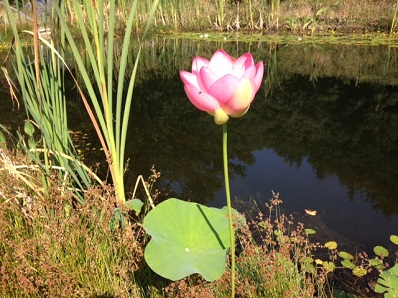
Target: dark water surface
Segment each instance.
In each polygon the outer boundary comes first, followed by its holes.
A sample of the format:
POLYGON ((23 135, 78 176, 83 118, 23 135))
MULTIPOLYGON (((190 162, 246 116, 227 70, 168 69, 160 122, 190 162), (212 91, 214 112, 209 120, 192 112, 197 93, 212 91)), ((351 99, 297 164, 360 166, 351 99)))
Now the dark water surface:
MULTIPOLYGON (((162 173, 156 187, 172 189, 178 197, 219 207, 225 205, 222 159, 222 127, 215 125, 211 116, 197 110, 187 99, 178 72, 182 69, 190 70, 191 62, 195 55, 210 57, 217 48, 223 48, 236 57, 250 50, 257 61, 263 60, 266 67, 264 83, 246 116, 228 121, 231 189, 231 195, 248 203, 255 198, 260 207, 271 198, 271 191, 279 192, 283 201, 282 208, 284 213, 291 214, 308 227, 318 231, 318 239, 324 241, 335 240, 342 244, 356 244, 368 249, 376 245, 389 245, 389 236, 398 232, 398 49, 393 47, 377 47, 325 45, 305 45, 167 40, 158 39, 148 43, 144 52, 134 93, 134 100, 126 156, 129 160, 129 170, 126 174, 127 188, 131 190, 138 174, 149 177, 152 164, 162 173), (316 217, 305 215, 304 209, 314 209, 318 212, 316 217)), ((69 96, 71 109, 70 124, 72 130, 79 130, 94 136, 83 107, 72 92, 69 96)), ((0 95, 0 123, 10 126, 20 125, 21 116, 13 116, 4 87, 0 87, 4 93, 0 95)), ((88 146, 86 161, 93 163, 105 161, 94 137, 88 146)))

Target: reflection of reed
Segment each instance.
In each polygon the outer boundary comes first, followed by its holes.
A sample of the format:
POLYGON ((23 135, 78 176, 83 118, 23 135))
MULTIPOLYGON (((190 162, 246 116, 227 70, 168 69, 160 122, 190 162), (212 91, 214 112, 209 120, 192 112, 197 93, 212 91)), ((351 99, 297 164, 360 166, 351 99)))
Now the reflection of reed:
MULTIPOLYGON (((155 36, 144 42, 140 61, 141 67, 138 68, 136 82, 139 83, 152 75, 156 75, 163 78, 171 78, 177 76, 181 69, 190 69, 192 58, 198 55, 204 57, 211 57, 216 50, 221 48, 235 56, 239 56, 248 51, 252 53, 255 59, 264 61, 266 65, 266 75, 264 79, 264 86, 269 94, 281 87, 284 81, 296 75, 308 76, 312 82, 325 77, 334 77, 346 80, 357 80, 358 84, 367 82, 372 83, 398 85, 398 79, 398 48, 391 46, 361 46, 337 44, 304 43, 288 43, 281 41, 272 41, 264 42, 257 40, 243 41, 238 38, 227 42, 221 38, 215 40, 199 38, 198 34, 192 34, 190 38, 184 39, 169 37, 155 36)), ((127 69, 132 70, 138 49, 137 43, 131 43, 129 51, 129 57, 127 61, 127 69)), ((121 46, 116 42, 113 51, 115 57, 114 68, 117 73, 120 56, 121 46)))
POLYGON ((278 59, 277 54, 278 44, 276 43, 271 43, 273 42, 269 43, 269 49, 268 56, 269 58, 266 69, 266 74, 264 82, 266 93, 266 97, 268 97, 268 95, 272 95, 274 90, 276 87, 280 87, 280 83, 278 73, 278 59))

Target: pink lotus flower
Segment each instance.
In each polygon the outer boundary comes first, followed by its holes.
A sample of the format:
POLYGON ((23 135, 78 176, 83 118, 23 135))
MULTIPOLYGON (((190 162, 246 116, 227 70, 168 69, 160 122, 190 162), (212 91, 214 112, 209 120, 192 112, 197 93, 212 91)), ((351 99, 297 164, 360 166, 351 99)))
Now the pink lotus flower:
POLYGON ((193 60, 192 67, 192 72, 181 71, 180 76, 184 84, 185 91, 189 99, 195 107, 214 116, 216 124, 220 125, 226 123, 230 117, 241 117, 246 113, 257 92, 261 85, 264 71, 263 62, 260 62, 255 65, 251 54, 247 53, 236 59, 230 56, 224 50, 217 50, 210 60, 210 61, 202 57, 197 57, 193 60))

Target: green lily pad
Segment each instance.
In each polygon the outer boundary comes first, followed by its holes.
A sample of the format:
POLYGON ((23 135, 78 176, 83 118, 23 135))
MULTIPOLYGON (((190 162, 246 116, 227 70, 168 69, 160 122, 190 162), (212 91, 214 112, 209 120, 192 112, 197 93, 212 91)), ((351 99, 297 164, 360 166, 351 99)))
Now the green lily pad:
POLYGON ((396 235, 391 235, 390 237, 390 241, 395 244, 398 245, 398 236, 396 235))
POLYGON ((382 261, 380 259, 374 258, 375 259, 370 259, 369 262, 369 264, 375 267, 376 269, 381 270, 382 270, 384 265, 382 261))
POLYGON ((225 209, 210 208, 196 203, 186 202, 174 198, 164 201, 148 213, 144 220, 143 226, 147 233, 152 237, 146 247, 144 255, 146 261, 150 268, 158 274, 173 281, 178 280, 195 273, 199 273, 208 281, 213 281, 221 277, 225 270, 227 252, 230 245, 230 239, 228 218, 225 209))
POLYGON ((316 231, 312 229, 305 229, 305 231, 307 235, 311 235, 316 234, 316 231))
POLYGON ((344 251, 340 251, 338 254, 340 257, 346 260, 352 260, 354 259, 353 255, 352 255, 349 253, 344 251))
POLYGON ((389 253, 384 247, 380 246, 375 246, 373 250, 374 250, 374 252, 377 256, 384 257, 388 257, 389 253))
POLYGON ((357 266, 354 263, 349 260, 346 259, 346 260, 341 261, 342 266, 349 269, 353 269, 357 266))
POLYGON ((365 268, 361 267, 356 267, 352 269, 352 273, 356 276, 361 277, 366 275, 367 274, 367 270, 365 268))
POLYGON ((335 267, 334 263, 332 262, 325 261, 322 265, 324 269, 328 272, 330 272, 334 271, 335 267))
POLYGON ((325 247, 329 249, 330 250, 338 249, 337 248, 337 242, 333 241, 330 241, 325 243, 325 247))

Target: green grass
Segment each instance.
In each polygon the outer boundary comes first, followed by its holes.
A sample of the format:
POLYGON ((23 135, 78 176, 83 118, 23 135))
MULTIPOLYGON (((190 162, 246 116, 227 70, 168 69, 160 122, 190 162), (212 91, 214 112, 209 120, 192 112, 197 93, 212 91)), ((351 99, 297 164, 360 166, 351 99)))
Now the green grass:
MULTIPOLYGON (((86 193, 84 205, 78 203, 74 204, 74 208, 66 212, 64 206, 72 197, 72 193, 60 193, 59 181, 55 175, 52 184, 51 195, 44 195, 41 199, 3 166, 6 159, 2 159, 0 175, 0 236, 3 241, 0 244, 0 297, 97 297, 102 295, 108 297, 228 297, 230 286, 229 270, 217 281, 210 283, 195 275, 176 282, 170 282, 154 274, 146 265, 143 258, 143 249, 147 240, 142 230, 140 220, 131 218, 125 228, 110 229, 116 202, 114 188, 103 189, 93 188, 86 193)), ((274 217, 276 202, 270 209, 270 214, 241 227, 238 237, 239 251, 237 262, 237 294, 243 297, 294 297, 298 293, 300 297, 312 297, 315 292, 322 297, 325 278, 324 274, 315 270, 301 270, 299 266, 301 261, 311 256, 311 245, 301 227, 290 233, 291 225, 283 216, 274 217), (280 237, 275 237, 274 230, 280 230, 280 237)), ((26 156, 2 150, 2 155, 16 164, 26 164, 25 174, 29 174, 32 180, 40 181, 40 174, 33 170, 26 156)), ((153 176, 148 182, 153 183, 153 176)))

